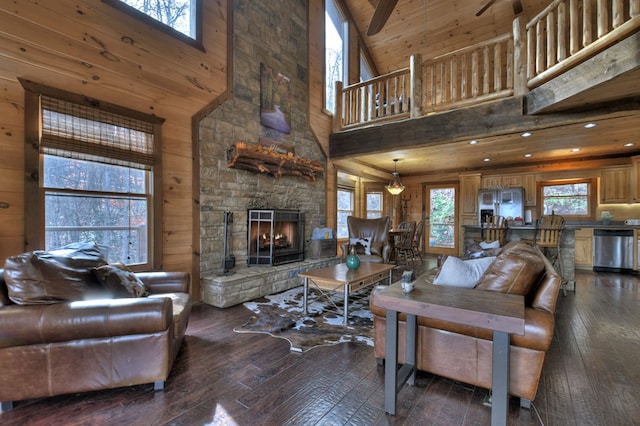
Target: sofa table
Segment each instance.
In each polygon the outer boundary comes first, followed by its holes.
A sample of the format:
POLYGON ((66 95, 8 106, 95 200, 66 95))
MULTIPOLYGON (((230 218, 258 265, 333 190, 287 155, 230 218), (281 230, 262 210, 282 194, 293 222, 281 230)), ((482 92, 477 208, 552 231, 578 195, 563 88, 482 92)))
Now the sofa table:
POLYGON ((307 314, 308 296, 308 291, 309 283, 312 282, 319 291, 325 296, 324 290, 342 292, 344 293, 344 324, 348 324, 348 298, 350 293, 375 284, 387 278, 390 285, 392 281, 392 271, 396 265, 370 262, 362 262, 357 270, 349 270, 344 263, 324 268, 312 270, 297 275, 304 278, 304 288, 303 299, 304 313, 307 314))
POLYGON ((407 294, 403 292, 400 283, 396 283, 376 293, 375 305, 386 309, 385 364, 385 412, 395 415, 398 391, 407 383, 413 385, 415 380, 417 316, 421 316, 466 325, 493 330, 492 391, 491 425, 506 425, 508 408, 510 334, 524 335, 524 296, 445 286, 433 286, 416 288, 407 294), (406 348, 404 365, 398 369, 398 314, 401 312, 406 314, 406 348))

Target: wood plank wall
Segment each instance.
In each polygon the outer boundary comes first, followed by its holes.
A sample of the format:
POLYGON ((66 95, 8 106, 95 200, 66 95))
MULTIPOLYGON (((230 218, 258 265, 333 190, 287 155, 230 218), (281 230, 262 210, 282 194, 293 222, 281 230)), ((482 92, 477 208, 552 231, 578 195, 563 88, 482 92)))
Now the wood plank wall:
POLYGON ((24 91, 17 79, 21 78, 90 97, 164 118, 163 132, 163 202, 164 208, 162 269, 169 270, 193 271, 196 244, 193 217, 196 193, 192 175, 192 117, 232 91, 229 84, 228 29, 230 14, 227 0, 203 1, 203 51, 142 23, 105 3, 93 0, 57 0, 40 2, 21 1, 0 3, 0 149, 2 160, 0 164, 0 202, 9 203, 9 208, 0 208, 0 266, 6 257, 24 250, 24 91))

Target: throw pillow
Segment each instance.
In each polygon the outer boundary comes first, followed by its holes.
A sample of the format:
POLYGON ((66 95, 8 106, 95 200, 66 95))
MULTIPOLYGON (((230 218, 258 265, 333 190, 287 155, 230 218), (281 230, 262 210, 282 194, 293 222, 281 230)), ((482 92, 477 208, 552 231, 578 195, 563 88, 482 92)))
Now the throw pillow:
POLYGON ((350 238, 350 244, 356 248, 356 253, 359 254, 371 255, 371 251, 369 239, 365 238, 350 238))
POLYGON ((495 259, 495 257, 485 257, 477 259, 473 259, 463 260, 453 256, 448 256, 444 262, 437 277, 434 279, 433 284, 469 288, 473 288, 491 264, 495 259))
POLYGON ((95 243, 75 243, 59 249, 48 251, 37 251, 29 252, 7 258, 4 267, 4 274, 9 297, 14 303, 23 305, 38 304, 50 304, 65 301, 73 301, 82 300, 99 296, 101 288, 92 273, 92 268, 108 263, 95 243))
POLYGON ((95 268, 94 271, 99 280, 105 288, 109 290, 115 297, 145 297, 149 295, 149 291, 141 280, 125 265, 121 263, 113 263, 95 268))

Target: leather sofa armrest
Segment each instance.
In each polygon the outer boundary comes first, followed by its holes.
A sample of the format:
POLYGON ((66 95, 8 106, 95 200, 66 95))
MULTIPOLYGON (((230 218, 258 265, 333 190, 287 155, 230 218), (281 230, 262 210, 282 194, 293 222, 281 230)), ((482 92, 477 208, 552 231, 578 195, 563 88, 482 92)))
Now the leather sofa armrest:
POLYGON ((173 318, 172 300, 168 298, 125 298, 121 299, 106 299, 60 303, 45 305, 14 305, 0 308, 0 348, 5 347, 60 342, 84 339, 155 333, 165 331, 171 326, 173 318))
POLYGON ((187 272, 166 272, 155 271, 151 272, 137 272, 136 274, 149 290, 150 294, 175 293, 183 292, 184 293, 190 293, 190 274, 187 272))

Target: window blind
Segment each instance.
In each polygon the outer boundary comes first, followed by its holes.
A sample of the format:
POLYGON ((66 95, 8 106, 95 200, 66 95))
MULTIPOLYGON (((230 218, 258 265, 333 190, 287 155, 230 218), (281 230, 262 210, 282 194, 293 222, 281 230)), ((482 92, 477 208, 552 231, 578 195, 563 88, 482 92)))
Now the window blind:
POLYGON ((154 163, 154 124, 85 105, 81 105, 43 95, 41 96, 42 122, 42 132, 40 142, 41 152, 51 155, 135 168, 150 170, 154 163))

